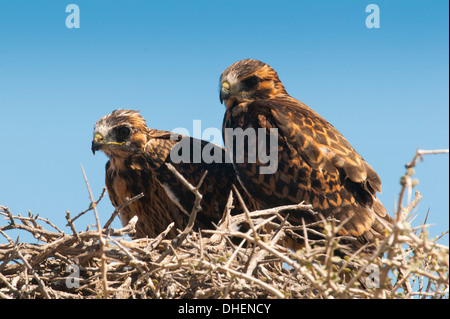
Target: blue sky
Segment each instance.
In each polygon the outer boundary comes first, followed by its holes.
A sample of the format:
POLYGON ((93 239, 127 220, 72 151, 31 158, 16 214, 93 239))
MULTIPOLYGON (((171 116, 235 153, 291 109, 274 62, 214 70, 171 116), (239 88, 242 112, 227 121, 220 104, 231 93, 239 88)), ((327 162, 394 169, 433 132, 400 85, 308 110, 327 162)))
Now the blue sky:
MULTIPOLYGON (((0 203, 23 215, 29 210, 64 228, 66 210, 75 215, 87 208, 90 203, 79 164, 85 168, 94 196, 98 197, 104 185, 104 166, 107 159, 103 154, 92 155, 90 148, 95 121, 116 108, 139 109, 150 127, 167 130, 182 127, 192 130, 193 120, 201 120, 202 128, 221 127, 224 110, 218 99, 218 84, 220 73, 233 62, 245 58, 260 59, 275 68, 289 93, 313 108, 341 131, 348 140, 379 174, 383 183, 382 201, 391 213, 400 190, 399 180, 404 171, 404 164, 412 159, 417 147, 425 149, 449 148, 449 83, 448 1, 363 1, 359 0, 287 1, 100 1, 74 0, 12 1, 0 0, 0 115, 2 138, 0 162, 0 203), (380 7, 380 29, 367 29, 365 7, 372 2, 380 7), (67 29, 65 7, 71 3, 78 4, 80 11, 80 29, 67 29)), ((420 182, 417 188, 423 195, 414 224, 419 226, 429 208, 430 235, 434 237, 449 228, 449 155, 429 155, 417 167, 415 176, 420 182)), ((108 199, 104 198, 98 207, 102 224, 108 219, 113 209, 108 199)), ((95 222, 90 214, 77 223, 80 230, 95 222)), ((442 242, 449 244, 447 235, 442 242)))

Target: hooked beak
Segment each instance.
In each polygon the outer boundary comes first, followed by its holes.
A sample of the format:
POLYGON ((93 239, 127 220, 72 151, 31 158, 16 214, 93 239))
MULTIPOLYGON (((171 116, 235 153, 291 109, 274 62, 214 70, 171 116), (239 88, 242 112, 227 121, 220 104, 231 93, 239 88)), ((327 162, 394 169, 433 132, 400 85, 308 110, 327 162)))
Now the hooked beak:
POLYGON ((95 155, 95 152, 99 150, 100 150, 100 149, 103 144, 101 143, 100 143, 93 141, 92 144, 91 149, 94 155, 95 155))
POLYGON ((223 103, 223 101, 229 97, 230 93, 230 84, 226 81, 221 84, 220 95, 220 101, 222 105, 223 103))
POLYGON ((226 99, 228 95, 228 93, 227 93, 222 90, 220 92, 220 103, 223 104, 224 99, 226 99))
POLYGON ((92 142, 91 149, 94 155, 95 155, 95 152, 101 149, 101 148, 104 144, 103 140, 103 136, 99 133, 96 133, 92 142))

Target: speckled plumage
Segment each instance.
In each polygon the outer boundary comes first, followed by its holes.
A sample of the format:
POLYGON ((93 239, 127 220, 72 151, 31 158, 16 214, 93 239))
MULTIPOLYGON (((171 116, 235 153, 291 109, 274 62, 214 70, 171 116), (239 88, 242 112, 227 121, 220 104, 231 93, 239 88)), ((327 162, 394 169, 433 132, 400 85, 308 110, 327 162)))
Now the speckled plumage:
MULTIPOLYGON (((278 128, 278 170, 273 174, 259 175, 259 167, 264 165, 259 162, 234 163, 234 167, 241 183, 262 208, 266 208, 303 202, 312 205, 314 210, 325 217, 333 217, 341 221, 348 220, 339 234, 356 237, 356 247, 375 243, 376 238, 384 238, 384 226, 376 219, 375 215, 388 223, 392 221, 386 209, 377 198, 376 193, 381 191, 381 180, 369 164, 359 155, 338 130, 308 106, 290 96, 286 91, 275 70, 266 64, 256 60, 249 59, 239 61, 229 67, 222 73, 220 99, 225 102, 226 110, 223 123, 223 129, 230 128, 278 128)), ((301 225, 302 217, 308 222, 315 222, 319 217, 307 213, 291 212, 288 220, 295 225, 301 225)))

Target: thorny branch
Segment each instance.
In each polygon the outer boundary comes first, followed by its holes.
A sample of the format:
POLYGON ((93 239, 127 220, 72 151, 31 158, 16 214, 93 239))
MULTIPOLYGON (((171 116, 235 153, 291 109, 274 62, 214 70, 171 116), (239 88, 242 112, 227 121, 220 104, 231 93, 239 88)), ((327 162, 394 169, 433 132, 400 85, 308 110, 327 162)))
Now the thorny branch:
POLYGON ((104 246, 106 245, 106 241, 102 235, 102 229, 100 225, 100 222, 97 210, 97 204, 94 200, 89 184, 88 180, 83 167, 81 166, 82 171, 83 175, 87 188, 91 202, 92 208, 94 212, 98 234, 99 242, 99 253, 101 256, 101 267, 102 281, 101 279, 103 290, 103 297, 108 299, 108 287, 106 263, 106 257, 104 253, 104 246))
POLYGON ((404 195, 405 191, 407 191, 407 203, 410 203, 412 195, 412 191, 413 187, 417 186, 419 180, 415 179, 412 179, 412 177, 415 173, 414 167, 415 167, 419 159, 423 162, 423 155, 436 154, 449 154, 449 149, 435 150, 425 150, 417 149, 412 161, 408 162, 405 166, 407 170, 405 174, 401 177, 400 182, 402 187, 400 191, 397 207, 396 214, 401 212, 403 207, 404 195))

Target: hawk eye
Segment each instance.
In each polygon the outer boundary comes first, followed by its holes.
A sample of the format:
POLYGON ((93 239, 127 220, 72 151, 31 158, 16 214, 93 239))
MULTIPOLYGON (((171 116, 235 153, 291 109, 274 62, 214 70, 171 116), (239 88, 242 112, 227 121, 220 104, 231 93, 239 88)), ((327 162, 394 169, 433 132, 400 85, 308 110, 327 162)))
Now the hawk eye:
POLYGON ((244 86, 248 89, 252 89, 258 84, 259 80, 260 79, 256 76, 251 76, 247 78, 242 82, 244 86))
POLYGON ((118 128, 116 133, 118 138, 123 139, 127 138, 129 136, 130 132, 130 128, 126 127, 127 126, 123 126, 119 128, 118 128))

